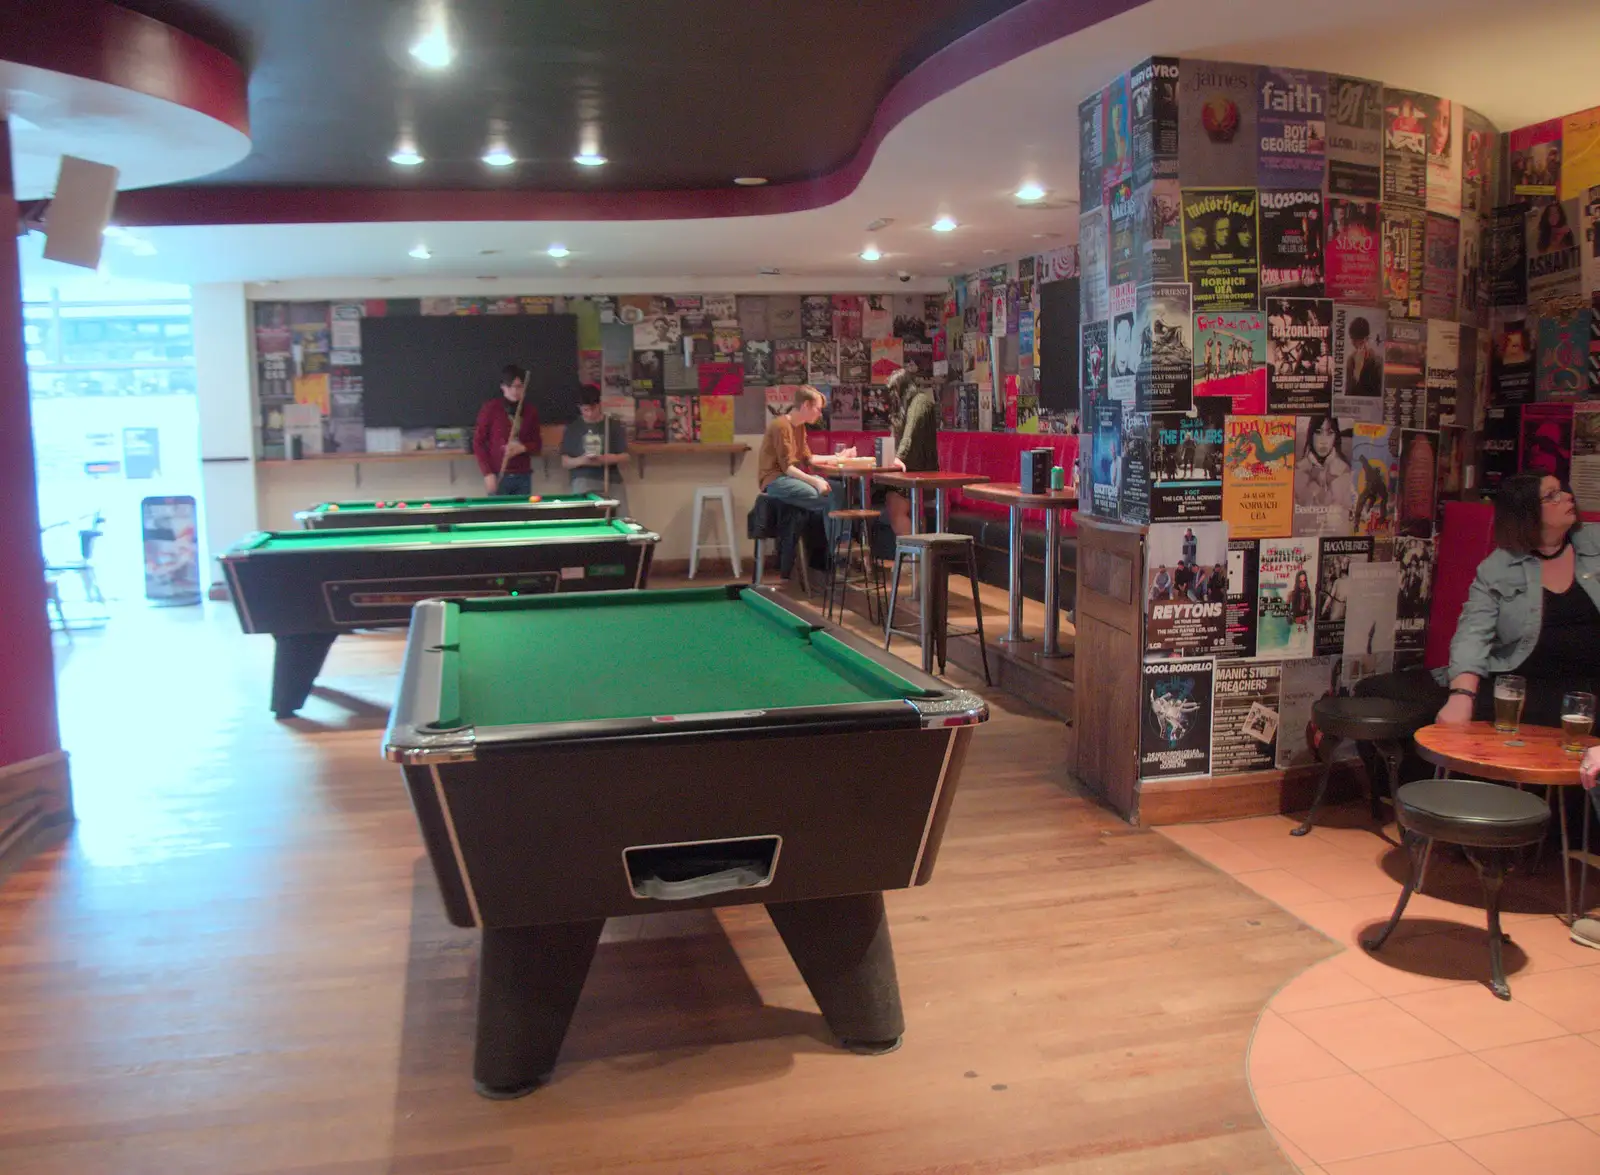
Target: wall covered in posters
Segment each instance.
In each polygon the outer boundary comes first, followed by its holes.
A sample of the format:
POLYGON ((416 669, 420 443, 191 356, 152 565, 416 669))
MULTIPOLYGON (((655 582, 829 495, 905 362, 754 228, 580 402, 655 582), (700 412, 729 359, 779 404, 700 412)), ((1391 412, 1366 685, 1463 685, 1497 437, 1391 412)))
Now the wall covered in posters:
MULTIPOLYGON (((1502 213, 1504 139, 1486 119, 1448 98, 1388 87, 1378 80, 1281 67, 1153 57, 1080 104, 1083 232, 1095 234, 1082 271, 1082 341, 1103 363, 1082 380, 1082 450, 1092 462, 1083 509, 1125 523, 1149 524, 1141 773, 1145 778, 1235 773, 1300 762, 1310 702, 1375 672, 1420 665, 1440 500, 1471 486, 1472 446, 1498 370, 1530 405, 1581 383, 1600 318, 1571 293, 1583 283, 1587 190, 1561 181, 1561 129, 1530 128, 1524 181, 1546 212, 1502 213), (1149 415, 1149 485, 1126 478, 1127 421, 1149 415), (1146 83, 1176 77, 1176 111, 1126 100, 1146 83), (1501 306, 1518 346, 1490 347, 1501 306), (1567 298, 1548 314, 1538 298, 1567 298)), ((1575 429, 1540 413, 1500 424, 1512 445, 1571 468, 1575 429)))

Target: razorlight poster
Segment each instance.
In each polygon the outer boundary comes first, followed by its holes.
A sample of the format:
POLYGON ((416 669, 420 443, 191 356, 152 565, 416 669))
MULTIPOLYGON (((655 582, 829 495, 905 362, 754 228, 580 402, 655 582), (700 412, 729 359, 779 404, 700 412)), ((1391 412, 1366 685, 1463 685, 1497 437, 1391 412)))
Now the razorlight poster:
POLYGON ((1167 412, 1188 410, 1192 404, 1193 356, 1191 337, 1193 320, 1188 283, 1154 283, 1140 289, 1138 299, 1142 322, 1138 329, 1140 353, 1136 379, 1136 402, 1140 411, 1167 412))
POLYGON ((1425 648, 1427 622, 1431 605, 1431 594, 1435 556, 1435 540, 1430 538, 1402 537, 1395 541, 1395 562, 1398 568, 1399 586, 1397 605, 1397 620, 1394 646, 1396 651, 1419 651, 1425 648))
POLYGON ((1438 457, 1437 434, 1431 431, 1401 429, 1399 480, 1400 492, 1397 526, 1400 534, 1413 537, 1430 537, 1433 533, 1435 516, 1438 457))
POLYGON ((1328 221, 1325 273, 1325 291, 1329 297, 1364 302, 1378 300, 1382 290, 1380 207, 1377 201, 1330 197, 1327 202, 1328 221))
POLYGON ((1345 623, 1350 600, 1352 565, 1371 561, 1373 548, 1372 536, 1356 537, 1324 537, 1319 540, 1314 652, 1317 656, 1342 654, 1345 637, 1345 623))
POLYGON ((1475 111, 1462 107, 1463 162, 1462 167, 1462 212, 1484 214, 1490 212, 1493 206, 1494 178, 1497 145, 1496 134, 1491 123, 1475 111))
POLYGON ((1457 270, 1460 248, 1460 222, 1452 217, 1428 212, 1425 221, 1423 281, 1422 286, 1422 317, 1429 319, 1457 319, 1457 270))
POLYGON ((1262 539, 1259 547, 1256 637, 1256 655, 1258 659, 1289 660, 1312 656, 1315 599, 1313 587, 1317 572, 1317 538, 1309 538, 1262 539))
POLYGON ((1261 244, 1260 286, 1262 294, 1310 297, 1322 296, 1324 281, 1324 251, 1323 198, 1320 190, 1314 188, 1288 191, 1262 191, 1259 196, 1261 244))
POLYGON ((1150 58, 1129 72, 1130 89, 1133 171, 1135 185, 1144 185, 1158 177, 1178 175, 1179 101, 1179 61, 1174 58, 1150 58))
POLYGON ((1543 202, 1540 198, 1555 198, 1560 190, 1561 170, 1561 145, 1562 123, 1559 118, 1510 131, 1508 138, 1508 162, 1511 191, 1514 198, 1520 200, 1532 199, 1535 204, 1543 202))
POLYGON ((1257 192, 1253 189, 1184 189, 1182 193, 1186 278, 1193 286, 1196 310, 1239 309, 1256 306, 1259 292, 1259 265, 1257 213, 1257 192))
POLYGON ((1177 179, 1162 178, 1137 189, 1136 195, 1141 211, 1136 227, 1137 274, 1140 282, 1165 281, 1182 281, 1184 276, 1183 247, 1181 228, 1181 191, 1177 179))
POLYGON ((1387 331, 1387 313, 1379 307, 1335 303, 1333 313, 1333 412, 1342 420, 1377 423, 1383 420, 1383 357, 1387 331))
POLYGON ((1454 217, 1460 216, 1462 187, 1461 124, 1455 116, 1462 109, 1448 99, 1437 99, 1428 125, 1427 146, 1427 211, 1454 217))
POLYGON ((1100 94, 1096 93, 1078 103, 1081 211, 1085 213, 1102 207, 1103 108, 1100 94))
POLYGON ((1084 213, 1080 216, 1079 259, 1081 275, 1080 288, 1082 321, 1105 321, 1109 316, 1108 290, 1109 286, 1108 245, 1105 209, 1101 207, 1084 213))
POLYGON ((1296 417, 1296 445, 1294 483, 1294 511, 1293 534, 1298 535, 1343 534, 1349 532, 1349 517, 1353 482, 1348 430, 1342 429, 1338 420, 1327 413, 1296 417))
POLYGON ((1230 412, 1245 414, 1260 414, 1266 411, 1266 317, 1255 309, 1237 311, 1201 311, 1195 315, 1194 350, 1194 396, 1199 397, 1225 397, 1231 404, 1230 412))
POLYGON ((1222 516, 1222 470, 1225 416, 1211 402, 1195 412, 1151 412, 1149 419, 1151 488, 1150 513, 1152 522, 1221 520, 1222 516))
POLYGON ((1490 384, 1492 401, 1501 404, 1526 403, 1534 399, 1535 369, 1535 342, 1536 320, 1531 320, 1524 309, 1497 309, 1492 316, 1492 342, 1490 384))
POLYGON ((1278 537, 1293 531, 1293 478, 1295 443, 1295 422, 1293 416, 1229 416, 1224 421, 1222 496, 1222 516, 1232 538, 1278 537))
POLYGON ((1398 484, 1398 437, 1389 426, 1380 424, 1353 423, 1351 440, 1353 473, 1352 531, 1357 535, 1388 536, 1393 535, 1398 484))
POLYGON ((1571 403, 1537 403, 1522 406, 1519 453, 1519 471, 1552 476, 1565 483, 1570 479, 1574 407, 1571 403))
POLYGON ((1224 644, 1227 585, 1227 526, 1220 522, 1159 522, 1151 525, 1147 534, 1146 657, 1179 657, 1209 654, 1224 644))
POLYGON ((1275 760, 1279 719, 1279 689, 1282 667, 1280 663, 1220 662, 1215 667, 1211 774, 1224 775, 1271 769, 1275 760))
POLYGON ((1427 391, 1427 422, 1423 427, 1434 429, 1455 422, 1461 357, 1461 325, 1447 321, 1432 321, 1427 324, 1428 330, 1425 354, 1425 384, 1427 391))
POLYGON ((1333 302, 1320 298, 1275 298, 1266 298, 1268 363, 1268 411, 1274 413, 1303 414, 1332 411, 1332 338, 1333 302))
POLYGON ((1328 191, 1330 195, 1376 200, 1381 197, 1381 171, 1383 156, 1383 115, 1382 88, 1379 82, 1334 75, 1328 75, 1328 124, 1327 135, 1328 191))
POLYGON ((1313 72, 1261 67, 1257 82, 1258 186, 1264 189, 1291 189, 1322 186, 1326 157, 1327 75, 1313 72))
POLYGON ((1227 598, 1225 608, 1225 640, 1217 656, 1232 659, 1254 658, 1256 652, 1256 618, 1258 589, 1259 539, 1229 538, 1227 556, 1227 598))
POLYGON ((1093 415, 1094 428, 1087 471, 1089 480, 1089 504, 1094 515, 1114 520, 1119 517, 1121 471, 1122 405, 1114 401, 1099 400, 1094 404, 1093 415))
POLYGON ((1381 211, 1383 291, 1390 319, 1422 319, 1423 252, 1425 239, 1425 214, 1420 211, 1386 206, 1381 211))
POLYGON ((1567 314, 1541 316, 1538 321, 1538 343, 1536 373, 1536 398, 1540 400, 1559 398, 1579 398, 1588 393, 1588 352, 1590 336, 1590 309, 1584 308, 1567 314))
POLYGON ((1150 523, 1151 471, 1150 414, 1125 410, 1122 417, 1120 504, 1120 520, 1136 526, 1150 523))
POLYGON ((1179 173, 1189 183, 1207 186, 1255 187, 1257 183, 1256 66, 1185 59, 1180 62, 1179 105, 1179 173))
POLYGON ((1389 339, 1385 349, 1384 386, 1384 423, 1404 428, 1427 428, 1430 417, 1425 372, 1428 323, 1423 322, 1397 321, 1389 322, 1389 339))
POLYGON ((1579 209, 1577 200, 1561 201, 1551 200, 1528 207, 1526 219, 1527 293, 1529 306, 1538 307, 1553 301, 1578 298, 1581 294, 1581 255, 1578 238, 1579 209))
POLYGON ((1212 712, 1213 662, 1209 658, 1178 661, 1159 661, 1143 665, 1142 678, 1140 761, 1140 779, 1179 778, 1211 774, 1210 748, 1212 712))
POLYGON ((1383 202, 1385 210, 1407 208, 1421 211, 1426 205, 1428 132, 1439 101, 1431 96, 1385 87, 1383 202))

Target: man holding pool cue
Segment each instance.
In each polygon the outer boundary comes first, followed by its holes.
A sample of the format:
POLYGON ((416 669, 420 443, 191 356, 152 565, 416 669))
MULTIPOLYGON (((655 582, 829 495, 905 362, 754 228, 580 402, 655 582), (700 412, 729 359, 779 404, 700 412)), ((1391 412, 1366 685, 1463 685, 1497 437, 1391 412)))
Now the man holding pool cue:
POLYGON ((540 424, 536 408, 524 404, 528 373, 517 364, 508 364, 502 370, 499 396, 485 403, 480 410, 474 431, 473 448, 488 495, 528 496, 531 491, 531 456, 541 453, 540 424))

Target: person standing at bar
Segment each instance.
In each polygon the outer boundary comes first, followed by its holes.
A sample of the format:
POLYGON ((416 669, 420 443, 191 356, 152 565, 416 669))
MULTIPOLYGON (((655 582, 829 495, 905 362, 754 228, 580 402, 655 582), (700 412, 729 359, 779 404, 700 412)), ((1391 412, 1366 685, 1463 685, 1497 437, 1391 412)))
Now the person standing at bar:
POLYGON ((527 372, 519 366, 509 363, 502 370, 499 396, 484 403, 478 415, 474 432, 473 448, 488 495, 527 496, 531 491, 531 457, 540 454, 542 448, 539 417, 536 408, 525 403, 527 372), (516 437, 512 436, 514 420, 517 424, 516 437))
MULTIPOLYGON (((911 370, 903 367, 888 378, 886 389, 894 398, 896 404, 892 421, 896 457, 892 468, 912 472, 936 472, 939 468, 938 445, 939 410, 931 387, 917 383, 911 370)), ((925 519, 912 520, 909 493, 891 489, 886 492, 884 500, 890 527, 895 535, 906 535, 927 524, 925 519)))

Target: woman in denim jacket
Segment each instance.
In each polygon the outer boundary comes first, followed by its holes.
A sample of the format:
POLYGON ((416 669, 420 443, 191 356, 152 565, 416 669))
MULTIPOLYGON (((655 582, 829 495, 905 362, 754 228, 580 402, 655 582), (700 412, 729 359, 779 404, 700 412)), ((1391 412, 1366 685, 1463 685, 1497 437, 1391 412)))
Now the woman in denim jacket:
POLYGON ((1451 644, 1447 677, 1450 693, 1436 719, 1445 724, 1492 718, 1492 688, 1484 688, 1485 679, 1511 672, 1528 679, 1523 720, 1536 725, 1559 726, 1561 695, 1570 690, 1594 691, 1600 671, 1600 531, 1581 527, 1573 496, 1554 476, 1526 473, 1507 479, 1496 498, 1494 526, 1495 549, 1479 566, 1451 644))

